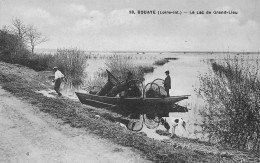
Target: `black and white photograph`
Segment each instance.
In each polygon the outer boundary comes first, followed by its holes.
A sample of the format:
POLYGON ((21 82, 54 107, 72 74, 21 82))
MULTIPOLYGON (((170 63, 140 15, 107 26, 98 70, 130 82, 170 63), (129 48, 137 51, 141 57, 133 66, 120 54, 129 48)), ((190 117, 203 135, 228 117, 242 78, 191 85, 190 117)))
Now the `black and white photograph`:
POLYGON ((260 162, 260 13, 260 1, 256 0, 18 0, 0 0, 0 162, 7 163, 112 163, 184 162, 235 163, 260 162))

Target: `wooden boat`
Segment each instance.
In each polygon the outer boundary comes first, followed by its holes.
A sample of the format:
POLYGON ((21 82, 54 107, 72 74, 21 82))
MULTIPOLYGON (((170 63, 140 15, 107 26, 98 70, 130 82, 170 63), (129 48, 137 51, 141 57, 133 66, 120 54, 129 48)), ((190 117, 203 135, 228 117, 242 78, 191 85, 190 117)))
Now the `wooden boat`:
POLYGON ((182 100, 187 99, 189 95, 178 96, 174 96, 162 98, 154 98, 132 97, 128 97, 124 98, 116 97, 101 96, 84 93, 82 93, 76 92, 76 94, 82 104, 90 105, 98 107, 104 107, 119 106, 129 113, 144 113, 142 114, 149 113, 159 113, 180 112, 186 112, 188 111, 186 107, 179 107, 181 106, 174 104, 182 100))
MULTIPOLYGON (((143 83, 139 80, 133 79, 127 82, 121 82, 114 77, 108 70, 106 70, 108 75, 108 80, 101 90, 95 94, 91 94, 76 92, 76 94, 79 99, 81 103, 88 105, 92 105, 96 107, 109 108, 113 108, 113 110, 121 114, 130 114, 134 113, 143 114, 151 114, 175 112, 186 112, 189 110, 185 107, 183 107, 176 104, 175 103, 188 98, 189 95, 175 96, 168 97, 154 94, 155 95, 149 95, 148 92, 150 89, 157 90, 154 92, 160 93, 161 87, 157 83, 158 81, 163 82, 163 79, 156 79, 152 82, 143 87, 143 83), (142 95, 140 98, 139 96, 131 97, 127 96, 123 97, 118 97, 104 96, 113 88, 125 88, 120 86, 131 85, 132 82, 135 85, 140 84, 141 88, 138 87, 142 95), (152 88, 155 87, 156 89, 152 88)), ((121 91, 118 89, 118 91, 115 95, 121 91)))

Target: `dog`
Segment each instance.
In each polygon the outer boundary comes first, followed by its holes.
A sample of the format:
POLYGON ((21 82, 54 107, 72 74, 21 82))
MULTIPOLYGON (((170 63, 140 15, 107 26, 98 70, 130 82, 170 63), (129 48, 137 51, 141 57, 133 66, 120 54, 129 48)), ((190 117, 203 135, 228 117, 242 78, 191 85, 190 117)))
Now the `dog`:
POLYGON ((161 124, 166 128, 167 132, 171 132, 171 136, 169 137, 173 137, 175 135, 175 131, 176 127, 180 129, 179 130, 181 134, 182 137, 184 133, 183 134, 183 129, 189 136, 189 134, 186 129, 186 124, 188 123, 181 118, 169 117, 162 117, 160 120, 161 124))

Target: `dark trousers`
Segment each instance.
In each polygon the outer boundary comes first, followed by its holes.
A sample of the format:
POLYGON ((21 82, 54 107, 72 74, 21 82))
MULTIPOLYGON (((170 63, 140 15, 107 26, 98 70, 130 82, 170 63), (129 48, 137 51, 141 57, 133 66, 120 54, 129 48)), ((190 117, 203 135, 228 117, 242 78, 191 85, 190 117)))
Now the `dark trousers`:
POLYGON ((169 91, 170 90, 165 88, 165 90, 167 93, 167 97, 169 97, 170 96, 169 91))
POLYGON ((54 89, 58 94, 58 95, 62 95, 59 90, 60 88, 61 82, 62 82, 61 78, 59 78, 55 80, 55 84, 54 89))

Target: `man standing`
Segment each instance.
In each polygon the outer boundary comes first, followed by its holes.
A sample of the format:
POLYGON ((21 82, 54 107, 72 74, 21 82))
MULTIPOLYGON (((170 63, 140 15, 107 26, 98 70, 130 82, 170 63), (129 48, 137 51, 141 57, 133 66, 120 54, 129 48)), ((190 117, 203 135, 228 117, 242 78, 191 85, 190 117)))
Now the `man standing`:
POLYGON ((171 78, 169 74, 169 73, 168 69, 165 73, 166 75, 166 79, 165 77, 164 84, 165 90, 167 93, 167 97, 169 97, 170 96, 169 91, 171 88, 171 78))
POLYGON ((64 75, 57 69, 59 68, 55 66, 53 69, 55 73, 55 77, 54 80, 55 84, 54 89, 58 94, 60 97, 62 95, 59 90, 60 88, 61 83, 64 77, 64 75))

